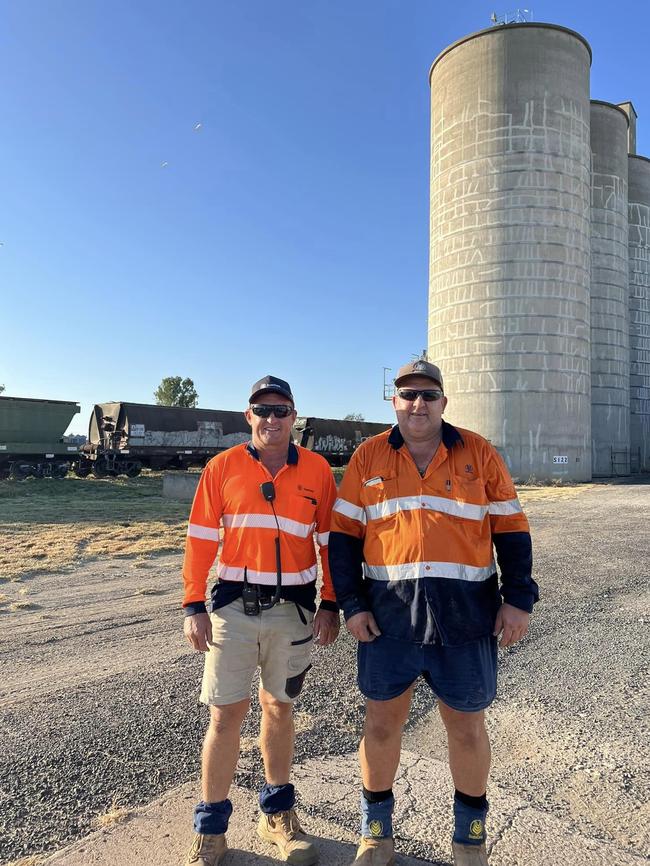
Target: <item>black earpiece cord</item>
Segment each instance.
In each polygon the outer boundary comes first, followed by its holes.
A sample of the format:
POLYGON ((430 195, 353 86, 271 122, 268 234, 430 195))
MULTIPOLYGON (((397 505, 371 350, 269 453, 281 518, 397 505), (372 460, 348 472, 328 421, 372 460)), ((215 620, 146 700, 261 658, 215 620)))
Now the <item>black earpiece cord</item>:
POLYGON ((270 501, 277 528, 278 533, 275 539, 276 557, 276 568, 277 580, 275 593, 273 597, 273 604, 277 604, 280 600, 282 571, 281 560, 280 535, 280 528, 278 518, 275 510, 273 501, 270 501))
POLYGON ((281 578, 282 572, 281 565, 280 532, 281 532, 277 515, 274 507, 275 489, 273 481, 269 481, 261 484, 260 489, 265 500, 270 503, 277 527, 277 535, 275 539, 276 555, 276 571, 277 577, 276 590, 272 600, 271 607, 280 601, 281 585, 281 578))

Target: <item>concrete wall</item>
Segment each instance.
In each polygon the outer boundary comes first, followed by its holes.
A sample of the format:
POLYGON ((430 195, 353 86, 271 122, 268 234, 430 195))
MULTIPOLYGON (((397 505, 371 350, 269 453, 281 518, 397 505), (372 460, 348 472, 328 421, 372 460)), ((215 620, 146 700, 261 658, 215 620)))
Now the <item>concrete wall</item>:
POLYGON ((201 475, 197 472, 192 473, 179 471, 170 471, 163 474, 163 496, 181 501, 192 502, 201 475))
POLYGON ((630 424, 631 446, 633 453, 640 452, 640 467, 642 471, 650 471, 650 159, 638 156, 629 156, 628 168, 629 232, 630 345, 630 390, 631 412, 630 424))
POLYGON ((431 214, 430 237, 429 358, 441 366, 449 399, 448 420, 484 434, 501 450, 514 476, 587 480, 591 477, 590 310, 590 166, 589 47, 579 34, 552 25, 526 24, 492 28, 455 43, 438 57, 431 69, 431 214))
POLYGON ((592 470, 595 476, 621 475, 629 473, 630 368, 628 278, 628 196, 627 187, 628 165, 628 118, 618 106, 592 100, 591 107, 592 190, 591 217, 591 258, 592 470))

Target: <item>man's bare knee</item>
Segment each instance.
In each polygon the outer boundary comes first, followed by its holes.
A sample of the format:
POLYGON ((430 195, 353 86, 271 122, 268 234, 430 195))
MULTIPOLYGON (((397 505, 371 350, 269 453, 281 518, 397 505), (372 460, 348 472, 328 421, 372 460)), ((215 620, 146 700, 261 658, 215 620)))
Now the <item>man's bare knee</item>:
POLYGON ((248 711, 250 703, 249 698, 232 704, 220 706, 210 706, 210 731, 214 734, 230 733, 235 730, 239 730, 248 711))
POLYGON ((292 715, 293 707, 291 702, 280 701, 271 694, 262 688, 259 689, 259 698, 262 711, 269 718, 283 719, 292 715))
POLYGON ((469 713, 454 710, 440 703, 440 714, 446 729, 448 737, 464 748, 470 749, 482 742, 486 735, 484 711, 469 713))
POLYGON ((410 705, 410 694, 407 700, 401 697, 390 701, 378 701, 368 700, 366 706, 366 717, 364 727, 364 735, 370 737, 376 741, 385 742, 400 734, 407 718, 410 705))

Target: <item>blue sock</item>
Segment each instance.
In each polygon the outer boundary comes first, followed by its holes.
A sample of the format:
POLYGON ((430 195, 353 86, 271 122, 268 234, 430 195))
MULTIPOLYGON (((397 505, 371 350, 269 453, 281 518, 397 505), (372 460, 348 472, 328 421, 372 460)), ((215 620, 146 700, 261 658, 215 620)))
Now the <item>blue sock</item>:
POLYGON ((488 811, 487 800, 485 808, 475 808, 464 803, 455 796, 454 801, 454 810, 455 828, 453 838, 453 842, 469 845, 481 845, 486 841, 485 820, 488 811))
POLYGON ((289 783, 282 785, 272 785, 265 783, 259 794, 259 805, 262 812, 266 814, 274 814, 292 809, 295 804, 295 789, 293 785, 289 783))
POLYGON ((380 838, 389 838, 393 836, 392 819, 395 801, 393 795, 380 802, 369 802, 362 793, 361 798, 362 824, 361 825, 361 834, 363 837, 380 838))
POLYGON ((231 800, 227 799, 219 802, 206 803, 202 801, 195 806, 194 813, 194 829, 196 833, 207 835, 218 835, 226 832, 228 828, 228 822, 233 810, 231 800))

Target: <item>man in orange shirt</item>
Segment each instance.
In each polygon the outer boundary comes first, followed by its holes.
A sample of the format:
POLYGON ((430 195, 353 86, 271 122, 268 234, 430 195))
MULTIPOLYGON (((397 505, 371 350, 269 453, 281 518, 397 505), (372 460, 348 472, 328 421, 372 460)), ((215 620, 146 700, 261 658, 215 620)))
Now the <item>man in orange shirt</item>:
POLYGON ((390 431, 368 439, 354 453, 340 487, 332 518, 330 562, 338 602, 343 609, 348 630, 358 641, 358 684, 366 699, 366 719, 360 750, 362 777, 362 837, 355 866, 390 866, 394 863, 392 786, 399 762, 403 726, 408 717, 415 681, 422 676, 438 698, 438 707, 447 732, 450 769, 455 784, 453 853, 455 866, 487 866, 485 819, 488 809, 486 790, 490 761, 490 749, 483 713, 496 693, 497 634, 506 648, 525 636, 538 589, 531 576, 532 555, 529 528, 507 468, 496 450, 482 437, 442 421, 447 403, 440 368, 421 359, 399 369, 393 401, 398 424, 390 431), (496 549, 501 575, 500 589, 493 557, 496 549))
POLYGON ((294 809, 295 794, 290 779, 294 740, 292 708, 307 675, 312 641, 324 646, 333 643, 339 632, 339 615, 328 567, 327 550, 331 510, 336 494, 331 468, 321 456, 293 444, 290 431, 296 416, 290 385, 283 380, 269 375, 254 384, 245 415, 252 430, 252 441, 229 449, 210 460, 202 475, 191 510, 183 572, 184 583, 185 635, 195 650, 206 653, 201 700, 210 706, 210 723, 202 750, 202 799, 194 811, 195 838, 185 866, 218 866, 227 848, 225 836, 232 807, 228 795, 237 765, 241 724, 249 708, 251 680, 257 666, 261 670, 260 702, 262 710, 260 740, 266 780, 259 797, 261 815, 257 834, 276 845, 283 860, 304 866, 317 863, 317 851, 302 831, 294 809), (220 527, 223 533, 210 614, 205 605, 207 577, 220 546, 220 527), (319 610, 315 607, 317 566, 314 540, 320 546, 323 580, 319 610))

